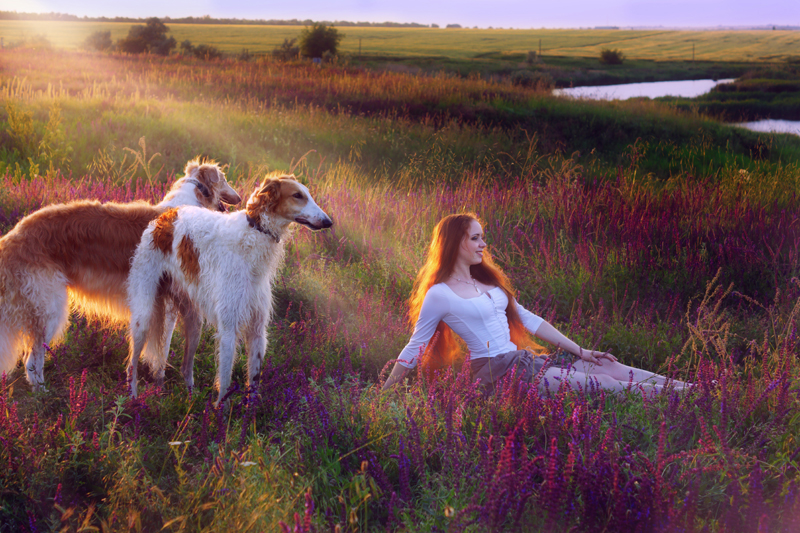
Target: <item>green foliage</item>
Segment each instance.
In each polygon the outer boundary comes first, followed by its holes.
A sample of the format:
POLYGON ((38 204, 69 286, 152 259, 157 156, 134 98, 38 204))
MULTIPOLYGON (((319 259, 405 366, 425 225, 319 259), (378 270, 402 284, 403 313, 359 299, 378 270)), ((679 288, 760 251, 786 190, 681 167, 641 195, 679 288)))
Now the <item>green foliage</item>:
POLYGON ((46 35, 42 34, 38 34, 31 37, 22 39, 18 41, 12 42, 7 45, 7 48, 12 49, 24 49, 44 51, 51 51, 53 47, 52 43, 46 35))
POLYGON ((9 100, 5 107, 8 118, 8 126, 5 131, 10 141, 4 151, 10 149, 4 161, 0 161, 0 169, 4 169, 14 162, 17 174, 22 175, 28 168, 28 174, 33 175, 38 173, 40 167, 46 167, 49 171, 68 166, 73 149, 66 135, 62 120, 61 109, 57 102, 53 102, 48 111, 48 118, 47 123, 38 125, 34 119, 33 113, 9 100))
POLYGON ((675 98, 665 98, 664 101, 674 102, 679 109, 693 108, 704 114, 728 121, 750 121, 770 118, 774 119, 795 120, 800 119, 800 69, 792 65, 784 65, 750 70, 731 83, 718 84, 709 92, 695 99, 675 98))
POLYGON ((110 49, 113 45, 111 37, 111 30, 107 31, 97 31, 88 36, 84 42, 84 47, 87 49, 99 51, 105 51, 110 49))
POLYGON ((601 64, 612 65, 618 65, 622 64, 625 58, 623 52, 617 49, 609 49, 605 48, 601 50, 599 59, 601 64))
POLYGON ((298 58, 300 53, 300 48, 296 44, 297 39, 284 39, 283 43, 272 51, 272 57, 280 61, 290 61, 298 58))
POLYGON ((320 23, 315 23, 309 27, 307 25, 301 32, 299 38, 299 48, 302 55, 306 57, 315 58, 322 58, 324 53, 328 52, 333 55, 337 54, 339 43, 344 38, 344 34, 340 33, 336 28, 320 23))
POLYGON ((550 91, 555 85, 551 76, 545 72, 525 70, 519 70, 512 73, 511 78, 512 83, 519 86, 533 88, 542 91, 550 91))
POLYGON ((218 48, 209 45, 203 44, 195 46, 187 39, 180 44, 181 53, 199 58, 207 61, 222 58, 223 54, 218 48))
POLYGON ((168 55, 177 45, 175 38, 165 36, 169 31, 168 27, 156 17, 148 18, 146 25, 135 25, 131 27, 126 38, 119 40, 117 44, 120 51, 133 54, 150 53, 160 55, 168 55))

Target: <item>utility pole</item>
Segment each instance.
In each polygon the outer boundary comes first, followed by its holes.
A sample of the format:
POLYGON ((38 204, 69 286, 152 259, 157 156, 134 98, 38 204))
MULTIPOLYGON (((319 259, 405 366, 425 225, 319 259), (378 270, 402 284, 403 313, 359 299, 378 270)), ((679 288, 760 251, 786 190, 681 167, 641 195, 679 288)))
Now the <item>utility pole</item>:
POLYGON ((361 44, 362 38, 359 37, 359 61, 361 58, 361 44))
POLYGON ((696 61, 695 60, 695 43, 693 43, 692 48, 692 62, 696 61))
POLYGON ((539 57, 541 57, 542 51, 542 41, 540 37, 539 42, 539 57))

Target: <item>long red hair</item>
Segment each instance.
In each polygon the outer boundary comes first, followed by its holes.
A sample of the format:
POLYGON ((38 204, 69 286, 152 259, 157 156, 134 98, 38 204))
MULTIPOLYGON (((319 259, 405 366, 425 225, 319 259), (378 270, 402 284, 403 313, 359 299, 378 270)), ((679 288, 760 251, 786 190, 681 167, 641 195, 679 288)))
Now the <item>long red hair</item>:
MULTIPOLYGON (((409 301, 409 321, 412 327, 416 324, 426 294, 432 285, 445 281, 451 275, 459 253, 459 248, 466 237, 471 221, 481 222, 474 213, 464 213, 444 217, 435 227, 425 263, 418 272, 409 301)), ((534 342, 522 322, 514 304, 515 294, 508 278, 495 263, 487 247, 483 252, 481 263, 470 266, 470 273, 474 279, 484 284, 498 286, 505 292, 509 302, 506 311, 510 331, 511 341, 520 349, 531 349, 536 352, 542 352, 543 348, 534 342)), ((428 346, 421 362, 430 370, 450 365, 463 356, 463 343, 458 342, 452 331, 443 321, 437 325, 434 344, 428 346)))

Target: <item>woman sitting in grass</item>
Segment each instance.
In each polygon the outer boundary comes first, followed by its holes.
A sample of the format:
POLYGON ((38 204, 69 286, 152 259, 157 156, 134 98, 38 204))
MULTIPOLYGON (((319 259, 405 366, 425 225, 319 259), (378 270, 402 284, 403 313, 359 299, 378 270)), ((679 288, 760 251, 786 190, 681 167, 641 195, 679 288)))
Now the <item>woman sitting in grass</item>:
MULTIPOLYGON (((470 369, 473 377, 490 393, 503 377, 516 368, 516 376, 528 383, 547 365, 539 380, 539 387, 556 391, 562 382, 576 389, 601 388, 616 392, 623 391, 632 385, 652 392, 662 390, 668 381, 666 377, 619 363, 611 353, 583 349, 541 318, 525 309, 515 301, 509 279, 494 262, 486 248, 481 223, 472 213, 446 216, 435 227, 426 262, 417 275, 410 303, 410 320, 416 324, 413 334, 383 386, 384 391, 405 378, 418 363, 424 352, 426 359, 439 364, 451 362, 459 349, 452 332, 459 335, 470 351, 470 369), (535 354, 544 351, 530 339, 531 334, 559 348, 557 354, 550 357, 535 354)), ((673 387, 681 389, 687 386, 683 381, 670 380, 673 387)))

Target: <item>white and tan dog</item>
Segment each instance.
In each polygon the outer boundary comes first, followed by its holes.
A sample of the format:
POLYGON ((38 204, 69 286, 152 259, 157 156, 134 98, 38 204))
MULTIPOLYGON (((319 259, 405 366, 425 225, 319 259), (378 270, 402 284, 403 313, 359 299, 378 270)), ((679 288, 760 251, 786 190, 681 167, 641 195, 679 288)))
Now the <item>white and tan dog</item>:
MULTIPOLYGON (((272 281, 284 257, 283 240, 292 222, 317 230, 330 227, 333 221, 316 205, 307 188, 290 175, 267 177, 249 199, 245 210, 225 215, 191 207, 169 210, 148 226, 135 253, 128 282, 128 294, 131 313, 131 351, 128 370, 132 397, 137 395, 137 373, 138 361, 146 344, 160 337, 166 300, 172 299, 187 319, 205 319, 215 326, 218 346, 217 366, 218 405, 229 387, 238 338, 243 338, 246 345, 249 387, 260 370, 267 345, 267 328, 272 312, 272 281)), ((166 362, 163 353, 147 349, 143 357, 156 376, 162 376, 166 362)), ((193 359, 184 357, 182 372, 189 388, 193 385, 193 359)))
MULTIPOLYGON (((183 205, 192 205, 206 209, 222 209, 222 202, 233 204, 241 202, 241 198, 228 184, 223 173, 215 163, 194 160, 187 163, 184 177, 176 181, 162 202, 155 206, 141 201, 126 204, 83 201, 47 206, 25 217, 0 240, 0 374, 10 372, 20 358, 27 356, 25 363, 27 380, 35 388, 42 388, 44 381, 45 344, 50 344, 58 340, 66 329, 71 303, 76 310, 106 322, 129 323, 126 283, 132 257, 144 231, 149 223, 168 209, 183 205)), ((175 322, 173 318, 166 328, 170 335, 175 322)))

